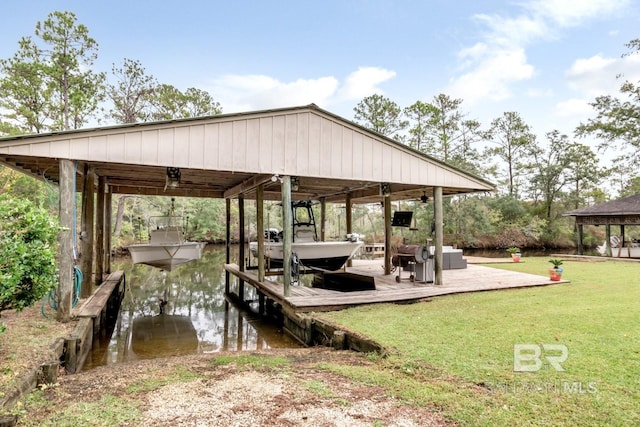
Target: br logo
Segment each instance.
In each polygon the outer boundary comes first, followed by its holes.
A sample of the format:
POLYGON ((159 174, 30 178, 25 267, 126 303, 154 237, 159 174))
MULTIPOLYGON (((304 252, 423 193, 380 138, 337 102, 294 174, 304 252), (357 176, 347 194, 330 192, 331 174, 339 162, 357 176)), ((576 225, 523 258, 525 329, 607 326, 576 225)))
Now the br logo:
POLYGON ((514 344, 514 351, 513 368, 514 372, 537 372, 543 367, 543 359, 557 371, 561 372, 565 371, 561 364, 567 360, 569 354, 568 349, 564 344, 514 344))

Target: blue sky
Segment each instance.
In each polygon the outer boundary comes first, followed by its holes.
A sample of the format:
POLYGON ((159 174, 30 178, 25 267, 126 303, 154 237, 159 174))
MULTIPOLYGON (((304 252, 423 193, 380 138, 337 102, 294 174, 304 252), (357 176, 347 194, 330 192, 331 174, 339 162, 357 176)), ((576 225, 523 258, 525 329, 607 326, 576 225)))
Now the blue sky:
POLYGON ((148 1, 22 0, 3 3, 0 31, 0 58, 13 56, 20 36, 32 35, 36 22, 55 10, 73 11, 100 45, 96 69, 109 72, 113 63, 120 64, 124 58, 136 59, 162 83, 172 84, 181 89, 195 87, 209 91, 227 113, 313 103, 351 120, 354 107, 362 98, 378 92, 405 107, 419 100, 428 102, 440 92, 463 100, 461 110, 486 125, 506 111, 518 111, 540 136, 554 128, 570 134, 577 124, 594 114, 588 103, 600 94, 617 93, 621 80, 615 78, 620 73, 633 82, 640 80, 640 55, 621 58, 628 51, 624 44, 639 36, 640 4, 637 0, 529 0, 515 1, 433 0, 215 1, 148 1))

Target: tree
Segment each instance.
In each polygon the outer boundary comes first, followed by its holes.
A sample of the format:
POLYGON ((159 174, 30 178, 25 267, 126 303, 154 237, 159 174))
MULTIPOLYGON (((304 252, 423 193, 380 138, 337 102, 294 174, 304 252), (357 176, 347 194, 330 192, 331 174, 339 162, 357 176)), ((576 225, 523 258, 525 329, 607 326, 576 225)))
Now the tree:
POLYGON ((47 211, 36 207, 30 201, 11 198, 3 193, 0 197, 0 270, 0 311, 8 309, 20 310, 30 306, 44 296, 47 292, 55 287, 57 282, 56 268, 57 238, 59 227, 55 219, 48 215, 47 211))
POLYGON ((50 103, 50 117, 54 120, 53 129, 69 129, 81 127, 98 108, 99 103, 104 97, 104 73, 94 73, 90 69, 97 57, 98 44, 89 34, 88 27, 78 23, 75 13, 55 11, 49 14, 46 20, 36 24, 35 34, 49 47, 42 50, 44 56, 47 60, 45 70, 48 90, 52 96, 50 103))
POLYGON ((219 103, 215 101, 209 93, 203 90, 192 88, 188 88, 184 93, 172 85, 162 84, 155 88, 151 99, 152 109, 151 118, 155 120, 167 120, 200 116, 220 114, 222 110, 219 103))
POLYGON ((506 171, 506 179, 508 195, 518 199, 516 177, 525 170, 525 166, 536 148, 536 140, 535 135, 531 133, 530 128, 516 112, 505 112, 502 117, 494 119, 488 132, 487 136, 495 146, 489 149, 488 153, 496 156, 505 163, 506 171))
POLYGON ((412 125, 408 131, 409 135, 408 142, 407 140, 409 146, 419 151, 426 153, 430 152, 429 146, 430 140, 430 122, 435 113, 436 115, 435 108, 432 104, 425 103, 421 101, 416 101, 414 104, 404 109, 404 113, 412 125))
POLYGON ((109 112, 109 116, 118 123, 130 123, 143 122, 150 119, 150 112, 151 100, 157 83, 154 77, 146 74, 145 69, 139 61, 125 58, 121 67, 112 66, 112 74, 117 80, 116 84, 107 84, 107 93, 109 98, 113 104, 112 108, 109 112))
POLYGON ((402 119, 402 110, 396 103, 385 97, 379 94, 375 94, 362 99, 354 109, 354 121, 369 129, 396 140, 402 143, 403 137, 401 133, 408 125, 408 121, 402 119))
POLYGON ((533 152, 533 161, 529 166, 532 171, 530 183, 530 188, 534 195, 534 199, 537 199, 536 195, 540 195, 546 219, 550 221, 552 218, 552 207, 563 188, 567 183, 568 179, 565 172, 568 163, 568 159, 565 155, 565 148, 568 144, 568 137, 556 130, 546 133, 549 144, 547 150, 538 149, 533 152))
POLYGON ((470 171, 480 172, 479 161, 479 152, 472 146, 477 142, 483 139, 484 134, 480 129, 480 123, 474 120, 464 120, 464 114, 460 111, 461 99, 453 99, 443 93, 433 97, 432 103, 426 103, 419 101, 404 109, 404 113, 410 120, 412 125, 409 130, 409 145, 418 150, 431 155, 443 161, 470 171))
POLYGON ((591 148, 587 145, 576 142, 571 142, 566 147, 564 154, 566 159, 565 172, 567 179, 567 184, 571 185, 570 196, 572 200, 574 209, 584 206, 587 193, 593 190, 608 173, 606 169, 599 166, 598 158, 591 148))
POLYGON ((0 71, 3 75, 0 79, 0 114, 9 122, 3 121, 3 134, 40 133, 47 130, 47 119, 49 115, 49 104, 51 96, 50 90, 47 85, 46 67, 43 61, 42 51, 35 45, 29 37, 23 37, 19 42, 19 49, 12 58, 0 60, 0 71))
POLYGON ((90 38, 86 26, 76 23, 76 16, 71 12, 60 12, 56 11, 49 14, 45 21, 37 22, 35 30, 36 41, 30 37, 24 37, 20 40, 18 50, 12 58, 0 62, 4 76, 0 82, 0 106, 9 111, 3 115, 24 132, 37 132, 78 128, 85 124, 91 116, 97 112, 99 104, 104 96, 104 74, 91 72, 90 68, 97 57, 97 44, 94 39, 90 38))
MULTIPOLYGON (((629 154, 620 156, 614 161, 628 163, 635 166, 640 158, 640 82, 634 83, 626 81, 620 86, 620 92, 627 100, 622 100, 610 95, 598 96, 591 105, 596 112, 596 117, 588 120, 587 123, 581 123, 576 130, 576 134, 583 137, 590 135, 602 140, 598 148, 602 153, 608 149, 622 148, 631 150, 629 154)), ((634 39, 625 46, 635 50, 623 56, 639 53, 640 49, 640 39, 634 39)))

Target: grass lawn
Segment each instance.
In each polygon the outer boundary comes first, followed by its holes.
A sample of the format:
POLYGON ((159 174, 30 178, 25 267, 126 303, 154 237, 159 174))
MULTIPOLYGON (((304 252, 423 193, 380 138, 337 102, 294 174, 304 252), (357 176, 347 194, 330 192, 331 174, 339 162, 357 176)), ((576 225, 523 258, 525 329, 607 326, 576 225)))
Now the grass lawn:
MULTIPOLYGON (((385 346, 397 350, 397 354, 381 362, 379 371, 361 370, 356 367, 334 367, 344 374, 385 387, 394 395, 440 410, 446 417, 463 425, 595 425, 640 425, 640 264, 627 262, 588 262, 568 260, 564 262, 564 275, 571 283, 550 286, 439 297, 429 302, 407 305, 376 305, 317 315, 364 334, 385 346), (539 371, 514 371, 515 344, 526 344, 540 351, 540 355, 522 363, 532 369, 540 365, 539 371), (568 353, 566 360, 558 359, 559 372, 546 357, 562 356, 563 345, 568 353), (550 344, 560 346, 555 349, 542 347, 550 344)), ((496 268, 546 275, 549 258, 526 258, 520 263, 490 265, 496 268)))

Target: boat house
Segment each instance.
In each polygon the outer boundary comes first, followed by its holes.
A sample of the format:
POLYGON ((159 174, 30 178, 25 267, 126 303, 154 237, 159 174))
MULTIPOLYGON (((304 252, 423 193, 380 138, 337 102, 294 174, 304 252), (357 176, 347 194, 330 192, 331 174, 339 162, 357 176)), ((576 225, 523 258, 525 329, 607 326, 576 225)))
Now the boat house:
MULTIPOLYGON (((449 165, 311 104, 305 106, 147 123, 142 123, 0 138, 0 163, 25 174, 57 184, 60 192, 60 220, 63 227, 60 238, 58 316, 61 321, 70 317, 73 276, 73 239, 75 193, 83 192, 82 247, 86 254, 97 248, 95 256, 82 257, 82 270, 90 292, 92 276, 98 282, 110 269, 111 200, 113 194, 125 194, 225 198, 229 223, 231 202, 237 203, 240 211, 240 231, 244 233, 244 200, 256 200, 258 236, 263 232, 262 207, 264 200, 281 200, 285 206, 296 200, 312 199, 327 203, 346 203, 347 233, 351 232, 351 205, 383 201, 385 217, 385 251, 390 254, 391 218, 391 201, 417 199, 426 194, 433 199, 435 208, 435 285, 442 284, 442 201, 444 196, 494 191, 492 183, 449 165)), ((384 273, 391 274, 390 256, 385 256, 384 273)), ((291 235, 284 234, 284 244, 291 243, 291 235)), ((240 260, 244 259, 244 246, 240 245, 240 260)), ((289 264, 285 250, 285 278, 289 264)), ((283 227, 287 230, 288 220, 285 213, 283 227)), ((289 284, 286 278, 284 284, 286 296, 289 284)), ((227 248, 230 240, 227 223, 227 248)), ((227 264, 231 253, 227 249, 227 264)))

